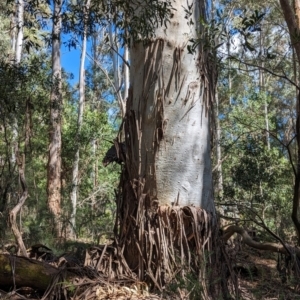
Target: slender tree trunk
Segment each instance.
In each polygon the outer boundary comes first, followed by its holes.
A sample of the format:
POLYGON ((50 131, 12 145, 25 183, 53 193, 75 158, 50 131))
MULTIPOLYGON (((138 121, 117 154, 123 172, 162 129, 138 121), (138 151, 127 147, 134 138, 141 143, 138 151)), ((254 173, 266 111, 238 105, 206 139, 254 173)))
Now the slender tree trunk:
MULTIPOLYGON (((18 166, 19 180, 22 191, 21 190, 21 195, 18 200, 18 202, 10 212, 9 215, 9 222, 13 233, 19 248, 18 251, 22 256, 27 257, 27 253, 25 245, 23 241, 21 232, 19 228, 21 228, 21 224, 17 225, 17 216, 20 212, 25 202, 28 197, 28 190, 25 178, 25 166, 26 158, 25 153, 27 152, 26 149, 28 149, 30 137, 31 114, 28 101, 26 104, 25 133, 25 137, 24 150, 22 155, 19 153, 18 144, 15 150, 16 160, 18 166)), ((21 221, 21 215, 20 218, 21 221)))
POLYGON ((60 50, 61 42, 61 14, 62 4, 61 0, 54 0, 53 24, 52 35, 52 82, 50 100, 50 126, 49 130, 50 134, 49 154, 47 170, 47 182, 48 204, 49 209, 53 217, 55 236, 60 238, 62 233, 61 212, 61 138, 61 119, 62 107, 61 74, 60 50))
POLYGON ((122 119, 125 115, 125 110, 124 99, 122 98, 121 89, 121 83, 120 68, 118 50, 118 46, 115 40, 113 29, 113 25, 111 24, 110 23, 109 30, 110 42, 112 59, 113 63, 114 80, 114 84, 118 99, 119 99, 119 103, 121 112, 122 119))
POLYGON ((124 48, 124 53, 123 57, 124 61, 124 89, 123 100, 125 104, 125 111, 126 109, 126 102, 128 97, 129 85, 130 80, 129 71, 129 65, 128 67, 129 59, 129 50, 127 45, 125 45, 124 48))
MULTIPOLYGON (((220 114, 219 109, 220 107, 218 90, 216 88, 215 97, 214 115, 215 127, 216 132, 215 135, 214 146, 216 150, 216 158, 217 186, 215 190, 217 191, 216 196, 220 198, 224 197, 223 196, 223 179, 222 164, 221 141, 221 129, 219 116, 220 114)), ((213 20, 215 17, 216 11, 215 13, 216 8, 214 0, 212 0, 211 7, 211 19, 213 20)), ((221 214, 224 214, 225 209, 224 205, 219 208, 221 214)), ((219 43, 219 38, 215 36, 215 44, 218 45, 219 43)), ((229 43, 227 44, 228 50, 228 56, 230 53, 230 45, 229 43)), ((230 70, 228 70, 228 80, 230 75, 230 70)), ((230 60, 228 60, 228 65, 229 63, 230 65, 230 60)), ((230 98, 230 102, 231 104, 231 100, 230 98)), ((214 58, 217 59, 217 57, 214 58)))
MULTIPOLYGON (((15 65, 19 65, 21 61, 21 58, 23 46, 23 34, 24 12, 24 1, 22 0, 18 0, 16 6, 16 23, 14 24, 16 27, 16 35, 15 44, 13 47, 15 56, 14 59, 15 65)), ((13 166, 16 162, 16 152, 18 140, 18 121, 16 116, 13 117, 12 134, 12 151, 11 162, 13 166)))
MULTIPOLYGON (((265 98, 264 102, 264 106, 265 126, 265 134, 267 149, 270 150, 270 139, 269 128, 268 111, 268 107, 267 98, 265 98)), ((261 61, 260 63, 259 76, 259 83, 260 93, 266 96, 265 83, 265 76, 263 68, 264 68, 264 61, 261 61)), ((262 30, 260 33, 260 52, 263 53, 263 48, 264 38, 262 30)))
MULTIPOLYGON (((97 81, 96 72, 98 56, 98 42, 99 34, 95 33, 92 38, 92 42, 93 46, 92 45, 93 53, 93 98, 91 106, 92 111, 96 110, 97 101, 99 97, 99 92, 97 88, 97 81)), ((93 164, 91 176, 93 184, 93 189, 95 189, 97 184, 97 168, 98 170, 96 153, 97 147, 97 142, 95 138, 93 138, 91 142, 91 154, 93 158, 93 164)), ((92 216, 95 203, 95 200, 93 195, 91 206, 92 212, 92 216)))
POLYGON ((114 25, 110 24, 109 28, 109 32, 111 51, 113 65, 114 81, 115 87, 118 92, 120 91, 120 76, 119 63, 118 50, 118 46, 115 40, 113 28, 113 26, 114 25))
POLYGON ((17 34, 15 50, 15 60, 17 64, 19 64, 21 60, 22 51, 23 47, 23 33, 24 13, 24 1, 22 0, 18 0, 17 3, 17 34))
MULTIPOLYGON (((28 196, 28 191, 25 178, 25 155, 21 155, 23 156, 18 157, 18 161, 19 177, 22 189, 21 197, 20 198, 16 206, 10 211, 9 216, 9 222, 19 248, 19 253, 23 256, 27 257, 27 253, 26 248, 23 241, 21 232, 20 231, 17 224, 17 216, 25 202, 28 196)), ((18 151, 16 153, 18 156, 18 151)))
POLYGON ((79 100, 78 109, 77 132, 75 142, 75 155, 73 164, 72 181, 71 199, 72 209, 71 219, 72 233, 73 237, 76 237, 76 212, 78 192, 79 176, 79 171, 80 149, 80 139, 81 129, 83 121, 84 108, 85 94, 85 75, 84 77, 85 69, 86 48, 87 44, 87 29, 88 15, 90 3, 90 0, 87 1, 84 7, 84 26, 82 44, 82 49, 80 62, 79 81, 79 100))
MULTIPOLYGON (((21 232, 17 224, 17 217, 21 210, 28 196, 28 191, 25 178, 25 159, 26 147, 28 146, 29 134, 28 130, 29 122, 30 117, 29 116, 28 105, 26 109, 25 128, 25 138, 24 153, 22 156, 19 152, 18 133, 18 120, 16 115, 13 116, 12 131, 12 149, 11 160, 12 166, 16 165, 17 166, 19 182, 22 190, 19 198, 17 203, 9 213, 9 223, 19 248, 18 252, 22 255, 26 257, 27 255, 26 248, 23 241, 21 232)), ((14 43, 13 48, 15 57, 14 62, 17 68, 21 62, 21 58, 23 46, 23 34, 24 12, 24 4, 23 0, 18 0, 16 6, 16 13, 17 17, 15 22, 16 30, 13 31, 13 38, 12 42, 14 43), (16 33, 16 39, 14 38, 16 33)))
MULTIPOLYGON (((219 97, 218 92, 216 89, 215 100, 214 113, 215 113, 214 117, 215 123, 215 130, 214 143, 216 158, 216 167, 214 167, 214 171, 216 174, 215 179, 216 177, 215 196, 220 200, 222 200, 223 196, 223 178, 222 161, 221 140, 221 129, 219 115, 220 115, 219 108, 219 97)), ((226 207, 227 206, 221 205, 218 208, 220 215, 225 215, 226 207)), ((225 226, 226 224, 225 220, 224 218, 220 218, 220 226, 225 226)))
MULTIPOLYGON (((16 46, 16 39, 17 31, 16 20, 16 16, 14 12, 11 15, 10 29, 11 45, 12 54, 15 55, 16 46)), ((15 59, 15 56, 14 57, 11 59, 15 59)))
POLYGON ((215 114, 216 134, 215 138, 216 154, 216 160, 217 166, 216 170, 217 174, 217 195, 222 198, 223 192, 223 181, 222 162, 221 143, 221 129, 219 117, 219 100, 218 93, 216 90, 215 101, 215 114))
MULTIPOLYGON (((230 74, 231 70, 231 61, 232 60, 228 59, 228 82, 229 98, 229 106, 233 105, 232 104, 232 83, 231 72, 230 74)), ((228 36, 227 47, 227 55, 229 59, 231 55, 230 44, 229 38, 228 36)))
POLYGON ((299 62, 300 60, 300 42, 299 38, 300 28, 300 2, 299 0, 295 0, 294 3, 294 8, 291 7, 289 0, 280 0, 280 4, 282 9, 285 20, 287 24, 292 44, 295 49, 298 60, 299 62))

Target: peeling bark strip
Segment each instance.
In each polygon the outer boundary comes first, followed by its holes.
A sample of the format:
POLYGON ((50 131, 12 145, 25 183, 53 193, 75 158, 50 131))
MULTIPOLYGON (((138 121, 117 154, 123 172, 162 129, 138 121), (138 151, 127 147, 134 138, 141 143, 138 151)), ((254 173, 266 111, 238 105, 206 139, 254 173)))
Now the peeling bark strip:
MULTIPOLYGON (((132 210, 133 206, 124 205, 121 210, 121 224, 120 240, 123 247, 121 248, 126 261, 120 270, 117 265, 113 268, 107 263, 101 264, 101 272, 112 274, 121 274, 126 271, 127 263, 133 271, 137 272, 138 279, 146 282, 161 291, 164 286, 172 281, 175 275, 181 272, 182 276, 188 272, 196 272, 199 276, 199 281, 203 283, 203 299, 208 299, 205 288, 205 282, 206 278, 204 260, 208 265, 211 264, 210 258, 205 257, 212 249, 213 224, 212 219, 212 215, 208 213, 200 208, 190 206, 180 207, 160 206, 156 212, 151 213, 145 210, 145 204, 148 200, 146 195, 144 194, 140 197, 137 211, 132 210), (103 269, 103 265, 106 265, 106 270, 103 269), (108 267, 111 268, 108 273, 108 267)), ((96 264, 100 266, 100 261, 96 264)), ((115 261, 113 258, 109 261, 115 261)), ((101 254, 101 261, 103 257, 101 254)))

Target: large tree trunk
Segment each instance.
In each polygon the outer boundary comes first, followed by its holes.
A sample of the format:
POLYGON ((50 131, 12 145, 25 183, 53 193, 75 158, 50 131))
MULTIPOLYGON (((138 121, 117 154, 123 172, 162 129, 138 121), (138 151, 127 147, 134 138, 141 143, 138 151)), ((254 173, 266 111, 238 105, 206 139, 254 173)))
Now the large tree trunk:
MULTIPOLYGON (((204 250, 211 250, 212 240, 212 226, 216 224, 212 184, 210 133, 210 106, 214 93, 216 78, 215 69, 202 45, 198 46, 194 54, 189 54, 187 48, 190 39, 196 37, 196 29, 203 32, 199 25, 199 18, 205 19, 204 8, 204 1, 194 1, 187 21, 186 1, 173 2, 174 12, 167 29, 159 26, 156 31, 156 38, 145 44, 137 42, 130 47, 130 80, 131 84, 126 109, 125 123, 126 163, 123 173, 122 200, 118 202, 119 230, 119 240, 124 246, 125 256, 130 267, 137 272, 140 280, 149 280, 159 289, 184 265, 189 269, 199 270, 204 250), (179 257, 180 264, 175 258, 179 257)), ((199 279, 204 280, 202 272, 199 279)))
POLYGON ((62 103, 61 80, 60 46, 61 46, 60 38, 61 32, 61 14, 62 4, 61 0, 55 0, 54 4, 52 38, 52 83, 50 99, 50 137, 49 154, 47 170, 47 182, 48 204, 49 209, 53 216, 54 228, 56 237, 60 237, 62 228, 60 214, 61 216, 61 123, 62 103))
MULTIPOLYGON (((159 27, 156 32, 156 39, 145 48, 141 43, 137 43, 130 49, 131 65, 130 71, 131 91, 127 112, 128 119, 135 119, 134 128, 130 128, 127 137, 127 143, 132 153, 129 153, 128 162, 131 166, 130 179, 146 180, 144 189, 151 198, 159 200, 159 204, 170 205, 174 203, 181 205, 195 205, 214 213, 210 151, 210 113, 209 109, 211 88, 205 63, 209 60, 206 53, 200 49, 193 55, 188 53, 187 46, 189 39, 196 36, 194 26, 187 25, 184 8, 185 1, 179 1, 174 5, 175 11, 167 30, 159 27)), ((200 1, 195 1, 191 17, 196 25, 200 15, 200 1)))

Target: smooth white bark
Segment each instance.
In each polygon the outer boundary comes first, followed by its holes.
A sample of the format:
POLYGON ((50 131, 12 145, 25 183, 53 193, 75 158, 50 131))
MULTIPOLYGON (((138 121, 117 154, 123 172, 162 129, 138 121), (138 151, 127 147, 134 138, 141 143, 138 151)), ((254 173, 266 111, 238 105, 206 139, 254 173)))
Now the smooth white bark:
POLYGON ((221 141, 221 129, 219 115, 219 101, 218 92, 216 92, 215 99, 215 112, 216 132, 216 136, 215 140, 217 165, 216 172, 217 170, 217 190, 218 196, 222 196, 223 192, 223 179, 222 164, 222 160, 221 141))
POLYGON ((185 11, 186 1, 177 1, 172 4, 175 9, 167 29, 161 27, 156 30, 156 39, 145 48, 141 43, 134 45, 131 49, 131 65, 130 72, 132 96, 132 105, 129 110, 134 111, 139 128, 139 154, 135 156, 139 162, 138 173, 141 178, 146 178, 145 191, 150 190, 151 196, 158 199, 160 204, 196 205, 212 212, 215 211, 213 196, 212 182, 210 136, 210 112, 207 106, 208 102, 209 86, 207 75, 205 52, 198 48, 194 55, 188 53, 187 48, 190 38, 196 36, 195 24, 199 21, 200 7, 203 1, 194 1, 192 14, 187 20, 185 11), (156 143, 160 144, 157 152, 156 143), (191 18, 193 23, 187 24, 191 18), (163 133, 162 140, 158 137, 163 133))
MULTIPOLYGON (((24 1, 22 0, 17 0, 16 7, 16 20, 14 25, 16 26, 16 31, 14 28, 13 35, 13 43, 15 43, 12 48, 13 48, 14 53, 15 57, 14 56, 15 65, 16 65, 20 64, 23 46, 23 36, 24 14, 24 1), (16 40, 14 37, 16 32, 16 40)), ((16 117, 15 116, 13 120, 12 131, 12 150, 11 161, 13 165, 16 163, 16 154, 17 145, 16 145, 18 138, 18 122, 16 117)))
POLYGON ((129 50, 127 45, 125 45, 124 48, 124 53, 123 57, 124 61, 124 92, 123 96, 124 108, 126 111, 126 101, 128 97, 128 93, 130 84, 130 82, 129 65, 128 67, 129 59, 129 50))
POLYGON ((24 1, 22 0, 17 0, 17 34, 15 50, 15 61, 18 65, 20 63, 21 59, 23 44, 23 34, 24 14, 24 1))

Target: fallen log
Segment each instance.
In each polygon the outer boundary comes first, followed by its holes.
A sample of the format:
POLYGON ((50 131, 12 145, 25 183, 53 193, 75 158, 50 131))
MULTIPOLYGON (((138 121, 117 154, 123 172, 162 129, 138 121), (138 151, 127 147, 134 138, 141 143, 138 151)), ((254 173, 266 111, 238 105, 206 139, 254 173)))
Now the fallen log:
MULTIPOLYGON (((12 287, 10 288, 19 287, 30 287, 37 290, 41 291, 45 291, 52 281, 52 280, 60 271, 60 269, 53 266, 44 262, 39 261, 31 259, 25 257, 17 256, 6 254, 0 254, 0 287, 12 287)), ((67 280, 71 279, 74 275, 71 273, 67 273, 67 280)))

